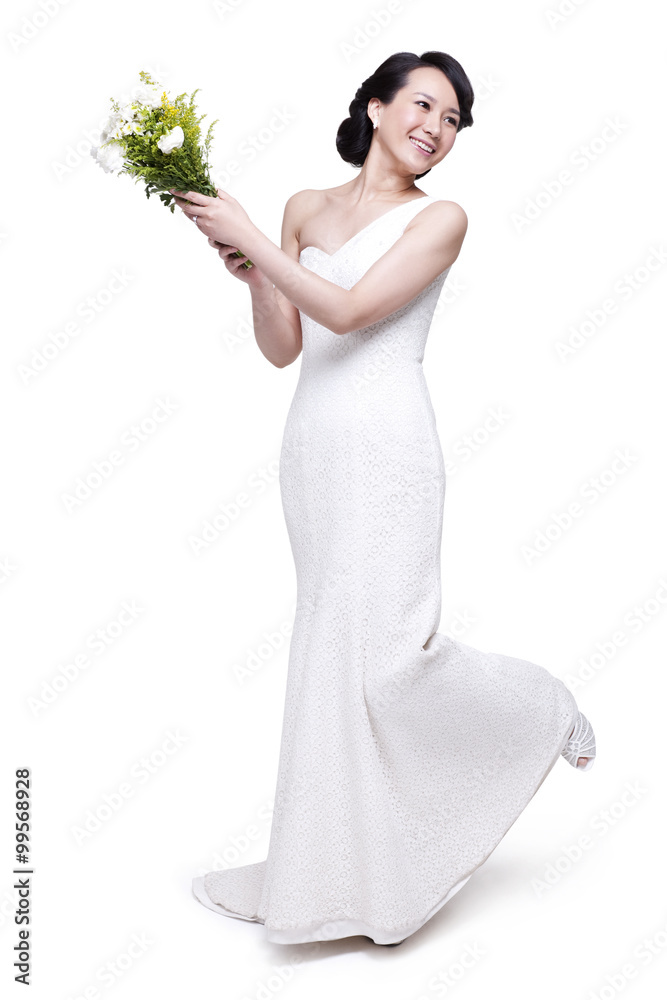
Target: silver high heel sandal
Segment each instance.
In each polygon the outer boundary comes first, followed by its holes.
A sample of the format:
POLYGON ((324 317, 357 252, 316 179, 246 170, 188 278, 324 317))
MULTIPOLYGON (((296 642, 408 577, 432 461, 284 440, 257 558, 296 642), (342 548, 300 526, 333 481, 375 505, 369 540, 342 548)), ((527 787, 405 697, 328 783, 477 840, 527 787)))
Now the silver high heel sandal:
POLYGON ((593 765, 596 754, 596 745, 594 731, 589 721, 583 713, 579 711, 579 715, 565 747, 561 753, 572 766, 582 771, 589 770, 593 765), (583 764, 578 764, 581 759, 585 760, 583 764))

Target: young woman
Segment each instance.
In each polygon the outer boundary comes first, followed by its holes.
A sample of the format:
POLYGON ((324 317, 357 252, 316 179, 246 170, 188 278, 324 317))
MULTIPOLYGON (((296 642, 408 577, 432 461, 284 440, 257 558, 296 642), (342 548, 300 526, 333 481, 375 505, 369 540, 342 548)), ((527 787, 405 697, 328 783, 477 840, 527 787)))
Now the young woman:
POLYGON ((561 754, 574 766, 588 770, 596 756, 593 732, 566 685, 541 666, 505 655, 485 652, 437 632, 441 611, 440 555, 446 471, 421 361, 435 306, 465 236, 468 218, 459 204, 427 195, 415 183, 451 153, 458 131, 472 124, 473 89, 459 62, 442 52, 392 54, 359 88, 335 139, 340 157, 361 169, 353 179, 332 189, 299 191, 286 202, 280 249, 252 223, 239 203, 222 190, 216 198, 178 191, 178 204, 208 238, 231 274, 250 286, 256 340, 263 354, 279 369, 301 357, 300 375, 286 423, 280 458, 281 497, 297 575, 297 606, 291 642, 274 813, 267 860, 194 878, 193 891, 201 902, 220 913, 264 923, 268 941, 291 943, 365 935, 378 944, 398 944, 416 931, 456 893, 488 857, 534 795, 561 754))

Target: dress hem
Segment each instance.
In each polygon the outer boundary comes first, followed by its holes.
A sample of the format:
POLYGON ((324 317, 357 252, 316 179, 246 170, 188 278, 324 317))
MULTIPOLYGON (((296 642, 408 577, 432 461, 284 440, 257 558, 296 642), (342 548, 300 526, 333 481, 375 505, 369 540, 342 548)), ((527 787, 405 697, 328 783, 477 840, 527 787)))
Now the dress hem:
MULTIPOLYGON (((487 861, 500 842, 472 869, 469 874, 453 886, 445 896, 418 923, 394 933, 389 932, 385 935, 361 920, 345 919, 328 921, 308 931, 301 929, 290 929, 266 928, 266 939, 272 943, 287 944, 311 943, 315 941, 331 941, 358 935, 369 937, 375 944, 381 945, 398 943, 413 935, 433 917, 467 882, 478 868, 487 861), (378 940, 386 936, 388 940, 378 940)), ((194 896, 207 907, 221 914, 265 925, 265 921, 257 917, 249 917, 229 910, 210 899, 204 885, 204 875, 191 880, 194 896)), ((526 805, 531 801, 558 760, 569 739, 569 735, 578 715, 579 710, 573 698, 573 714, 565 730, 565 734, 556 753, 530 797, 527 801, 526 805)))

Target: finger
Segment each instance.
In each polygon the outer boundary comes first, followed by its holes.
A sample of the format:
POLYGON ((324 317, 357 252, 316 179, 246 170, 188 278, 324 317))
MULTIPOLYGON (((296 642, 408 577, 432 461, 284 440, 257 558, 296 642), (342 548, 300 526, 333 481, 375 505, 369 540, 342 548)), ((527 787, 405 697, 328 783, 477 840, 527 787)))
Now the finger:
POLYGON ((198 223, 199 220, 204 221, 206 217, 206 210, 200 205, 186 205, 182 209, 183 213, 194 221, 196 219, 198 223))
POLYGON ((192 205, 184 199, 176 198, 175 196, 174 201, 177 207, 186 213, 187 209, 193 209, 195 214, 198 212, 201 213, 204 207, 200 205, 192 205))
POLYGON ((213 199, 207 196, 197 192, 188 191, 186 192, 179 191, 175 189, 170 189, 170 193, 175 196, 177 196, 182 200, 188 201, 195 205, 204 206, 210 203, 213 199))
POLYGON ((195 193, 191 192, 182 191, 175 189, 169 189, 171 194, 180 198, 184 200, 192 200, 192 195, 195 193))
POLYGON ((237 248, 232 246, 218 243, 216 245, 220 253, 228 256, 233 257, 236 253, 237 248))
POLYGON ((219 251, 220 256, 224 259, 227 265, 231 265, 236 270, 248 258, 240 256, 237 256, 234 247, 230 250, 227 249, 219 251))

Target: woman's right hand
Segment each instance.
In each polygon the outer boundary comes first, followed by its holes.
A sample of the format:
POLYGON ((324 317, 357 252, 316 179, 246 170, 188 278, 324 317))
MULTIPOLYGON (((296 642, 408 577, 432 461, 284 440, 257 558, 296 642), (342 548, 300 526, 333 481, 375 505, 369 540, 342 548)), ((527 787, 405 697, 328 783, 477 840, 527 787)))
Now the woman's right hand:
POLYGON ((208 242, 218 253, 229 273, 253 288, 259 289, 265 284, 272 284, 254 263, 250 268, 243 267, 244 261, 250 259, 246 256, 236 256, 237 247, 224 244, 210 238, 208 242))

